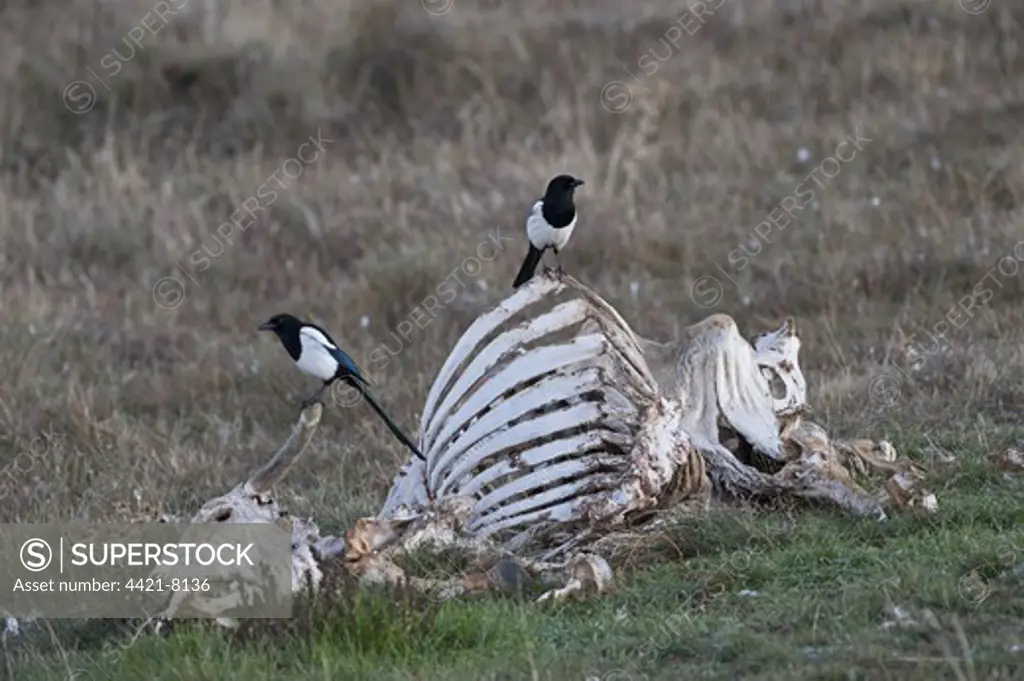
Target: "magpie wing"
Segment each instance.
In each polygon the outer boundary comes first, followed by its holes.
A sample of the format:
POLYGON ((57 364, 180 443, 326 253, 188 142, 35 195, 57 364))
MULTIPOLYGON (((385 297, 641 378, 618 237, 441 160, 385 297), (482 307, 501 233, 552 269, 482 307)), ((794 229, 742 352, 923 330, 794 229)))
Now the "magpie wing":
POLYGON ((349 355, 339 348, 326 331, 314 325, 309 324, 300 330, 300 335, 310 340, 327 352, 338 364, 344 372, 353 376, 362 382, 366 382, 359 367, 349 355))

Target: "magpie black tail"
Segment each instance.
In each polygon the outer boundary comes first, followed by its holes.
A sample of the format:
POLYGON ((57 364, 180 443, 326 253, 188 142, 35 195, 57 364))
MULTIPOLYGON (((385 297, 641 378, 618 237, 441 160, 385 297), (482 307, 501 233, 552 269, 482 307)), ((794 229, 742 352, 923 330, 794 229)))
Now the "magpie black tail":
POLYGON ((542 251, 530 244, 528 252, 519 271, 513 284, 513 288, 517 288, 528 281, 533 276, 538 265, 541 261, 542 251))
POLYGON ((415 455, 422 460, 426 460, 424 456, 415 445, 388 416, 380 405, 367 388, 362 385, 358 380, 347 380, 347 382, 359 391, 365 400, 384 422, 392 433, 415 455))

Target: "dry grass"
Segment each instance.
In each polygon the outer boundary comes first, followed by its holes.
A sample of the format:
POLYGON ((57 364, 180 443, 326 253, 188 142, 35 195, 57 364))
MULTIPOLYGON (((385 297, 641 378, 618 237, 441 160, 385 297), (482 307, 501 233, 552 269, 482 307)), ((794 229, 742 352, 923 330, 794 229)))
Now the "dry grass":
MULTIPOLYGON (((972 17, 952 3, 789 3, 759 10, 727 2, 701 25, 666 2, 629 10, 562 2, 529 11, 461 3, 440 17, 400 3, 307 3, 301 12, 279 3, 193 1, 164 25, 148 3, 134 1, 5 9, 1 284, 7 330, 0 360, 12 370, 0 390, 3 458, 30 451, 31 471, 10 476, 5 518, 109 517, 113 500, 130 502, 138 489, 146 503, 177 510, 222 490, 264 457, 294 418, 296 398, 310 389, 273 340, 255 333, 256 324, 277 310, 312 316, 332 330, 379 383, 380 398, 411 431, 429 383, 448 349, 473 316, 506 292, 523 252, 522 214, 550 175, 565 169, 589 180, 580 197, 584 218, 566 265, 622 308, 639 332, 662 339, 709 312, 693 302, 709 303, 714 275, 725 293, 715 310, 730 313, 749 334, 789 313, 799 317, 814 405, 839 430, 862 430, 894 414, 864 398, 884 359, 906 365, 904 335, 922 339, 1015 246, 1021 223, 1016 207, 1024 172, 1018 151, 1022 58, 1013 37, 1024 15, 999 6, 972 17), (789 195, 806 204, 800 183, 818 194, 784 229, 754 231, 789 195), (77 115, 61 105, 61 92, 77 78, 100 94, 94 109, 77 115), (816 164, 856 130, 872 141, 842 148, 839 175, 804 181, 816 164), (615 115, 602 106, 601 89, 612 79, 629 83, 635 96, 629 109, 615 115), (301 149, 309 164, 284 163, 317 131, 331 143, 301 149), (184 300, 172 310, 173 290, 165 275, 182 281, 184 300), (259 207, 251 221, 241 208, 261 187, 259 207), (758 253, 738 272, 736 248, 758 253), (58 437, 54 446, 29 445, 44 431, 58 437), (416 309, 433 293, 438 309, 426 316, 416 309), (218 231, 234 214, 244 229, 218 231)), ((995 274, 988 303, 948 335, 955 376, 942 364, 916 387, 905 378, 894 410, 941 422, 961 413, 965 397, 1007 418, 1023 404, 1016 382, 999 376, 1020 371, 1020 277, 995 274)), ((302 471, 288 482, 315 502, 352 504, 358 513, 373 510, 403 453, 367 408, 334 411, 302 471)), ((80 109, 89 91, 78 85, 67 101, 80 109)), ((615 85, 604 93, 612 109, 625 101, 615 85)))
MULTIPOLYGON (((399 423, 412 432, 431 380, 451 346, 476 314, 506 294, 525 250, 522 217, 551 175, 565 171, 583 178, 580 227, 564 257, 566 268, 616 305, 640 334, 663 339, 711 312, 713 276, 723 292, 712 311, 732 314, 748 336, 795 314, 804 341, 802 359, 816 416, 838 434, 896 438, 908 428, 987 446, 991 427, 1017 425, 1024 400, 1023 270, 992 271, 1021 239, 1024 7, 1002 1, 973 16, 950 0, 725 2, 696 29, 684 3, 549 2, 535 5, 457 0, 449 12, 433 16, 415 2, 172 0, 157 5, 185 8, 162 23, 149 0, 59 3, 12 3, 0 12, 0 158, 0 298, 5 318, 0 364, 8 368, 0 389, 1 518, 6 521, 115 518, 117 501, 185 513, 234 484, 282 439, 312 385, 298 375, 275 340, 254 330, 271 313, 289 311, 325 324, 378 383, 378 395, 399 423), (265 184, 318 133, 330 141, 294 180, 265 184), (816 186, 806 176, 849 134, 871 140, 842 148, 838 174, 816 186), (226 242, 216 231, 258 193, 261 210, 226 242), (796 200, 802 208, 785 228, 754 228, 796 200), (929 336, 946 317, 957 322, 936 350, 929 336), (185 297, 172 310, 168 280, 177 276, 185 297), (79 114, 87 93, 82 79, 99 94, 93 109, 79 114), (629 84, 633 101, 622 113, 623 90, 611 80, 629 84), (743 245, 753 254, 741 269, 733 252, 743 245), (439 300, 431 317, 416 311, 439 300)), ((375 510, 406 453, 365 406, 330 410, 305 462, 280 492, 286 506, 338 525, 375 510)))

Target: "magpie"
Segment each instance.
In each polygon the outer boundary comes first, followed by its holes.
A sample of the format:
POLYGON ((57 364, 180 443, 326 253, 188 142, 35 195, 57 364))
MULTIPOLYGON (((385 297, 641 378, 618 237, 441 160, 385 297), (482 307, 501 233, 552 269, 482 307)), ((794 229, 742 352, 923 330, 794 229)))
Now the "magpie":
POLYGON ((367 382, 355 362, 334 341, 324 329, 312 323, 304 322, 289 314, 276 314, 257 328, 261 331, 273 331, 300 370, 323 381, 322 386, 310 397, 303 401, 303 409, 318 401, 329 386, 337 380, 341 380, 356 389, 392 432, 411 452, 421 459, 426 459, 415 445, 396 425, 369 391, 367 382))
POLYGON ((576 187, 584 185, 584 181, 562 173, 549 182, 544 197, 534 203, 526 221, 526 228, 529 244, 528 252, 513 284, 513 288, 517 288, 526 282, 533 276, 545 250, 550 248, 554 251, 559 275, 563 273, 560 262, 559 253, 567 244, 576 224, 577 214, 573 198, 576 187))

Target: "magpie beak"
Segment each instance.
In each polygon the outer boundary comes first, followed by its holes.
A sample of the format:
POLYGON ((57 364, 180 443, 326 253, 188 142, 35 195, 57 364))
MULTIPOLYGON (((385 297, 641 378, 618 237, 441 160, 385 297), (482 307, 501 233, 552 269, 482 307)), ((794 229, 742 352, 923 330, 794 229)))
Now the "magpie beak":
POLYGON ((574 179, 571 184, 573 188, 581 186, 585 184, 583 180, 578 179, 574 179))
POLYGON ((261 324, 258 328, 259 331, 273 331, 275 327, 272 323, 268 321, 261 324))

